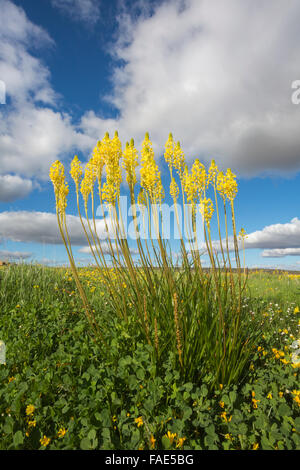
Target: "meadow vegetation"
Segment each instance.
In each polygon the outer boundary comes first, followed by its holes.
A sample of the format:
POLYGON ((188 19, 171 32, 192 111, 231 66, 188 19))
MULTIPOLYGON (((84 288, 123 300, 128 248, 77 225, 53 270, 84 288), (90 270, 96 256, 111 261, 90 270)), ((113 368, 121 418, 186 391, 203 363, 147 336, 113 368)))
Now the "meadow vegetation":
POLYGON ((55 268, 24 264, 0 268, 0 338, 7 346, 6 364, 0 365, 0 449, 243 449, 300 449, 300 400, 299 377, 300 353, 300 277, 285 273, 248 272, 245 265, 245 229, 237 230, 234 201, 238 191, 236 177, 229 168, 224 174, 212 160, 208 171, 197 158, 189 171, 179 142, 175 143, 171 134, 166 143, 164 156, 170 171, 170 196, 174 206, 181 246, 179 267, 175 265, 169 245, 164 236, 164 222, 161 209, 165 193, 149 136, 145 136, 141 152, 140 186, 136 174, 138 154, 132 139, 123 150, 117 132, 112 140, 107 133, 98 143, 84 169, 76 156, 72 162, 70 174, 74 182, 78 214, 94 263, 88 269, 76 266, 66 212, 69 189, 63 164, 56 160, 49 172, 54 188, 58 226, 68 256, 70 268, 55 268), (120 204, 121 180, 125 172, 135 234, 134 249, 127 236, 120 204), (106 231, 105 243, 99 237, 95 213, 96 197, 102 209, 106 231), (201 214, 204 244, 200 245, 196 228, 201 214), (153 220, 149 237, 142 237, 148 218, 153 220), (187 240, 180 223, 179 204, 183 207, 183 224, 189 235, 187 240), (209 269, 203 268, 203 254, 209 258, 209 269), (212 240, 213 233, 218 233, 218 243, 212 240), (215 213, 216 231, 211 230, 215 213), (109 210, 105 217, 104 204, 109 210))

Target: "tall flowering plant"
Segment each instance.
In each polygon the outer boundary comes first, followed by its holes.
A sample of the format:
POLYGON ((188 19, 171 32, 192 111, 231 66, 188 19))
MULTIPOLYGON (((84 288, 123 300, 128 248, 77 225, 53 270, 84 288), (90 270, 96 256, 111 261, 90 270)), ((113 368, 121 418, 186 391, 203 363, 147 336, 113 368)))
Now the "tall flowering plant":
MULTIPOLYGON (((123 149, 117 131, 112 139, 108 133, 96 144, 91 157, 84 168, 76 155, 72 161, 70 174, 74 182, 79 219, 97 268, 106 287, 112 307, 122 320, 126 322, 133 319, 140 332, 152 348, 154 364, 159 367, 166 358, 171 349, 174 354, 174 364, 186 379, 194 379, 208 373, 213 375, 215 382, 223 383, 237 380, 247 365, 255 335, 254 331, 245 326, 242 299, 247 280, 245 268, 242 277, 234 207, 234 200, 238 191, 236 177, 229 168, 224 174, 213 160, 208 170, 197 158, 189 170, 180 142, 175 143, 171 133, 166 142, 164 156, 170 175, 169 193, 174 205, 174 209, 180 240, 182 264, 176 268, 164 236, 164 224, 162 206, 165 194, 160 171, 155 159, 152 142, 147 132, 142 145, 140 159, 140 184, 136 173, 139 165, 139 154, 132 138, 123 149), (135 247, 130 246, 126 231, 120 199, 123 173, 128 187, 135 237, 135 247), (105 247, 97 232, 96 205, 101 207, 106 231, 105 247), (212 239, 212 224, 215 212, 219 238, 217 245, 212 239), (204 238, 200 244, 196 221, 201 216, 204 238), (204 252, 209 256, 210 268, 204 270, 202 258, 204 252), (220 201, 223 206, 225 235, 222 239, 220 201), (180 222, 180 209, 183 209, 183 225, 186 233, 190 234, 188 244, 180 222), (229 236, 228 206, 231 213, 232 243, 229 236), (147 226, 149 230, 149 238, 140 236, 147 226), (231 251, 235 257, 236 270, 232 268, 231 251), (137 254, 139 267, 134 260, 137 254), (106 217, 104 206, 109 209, 106 217), (143 216, 138 218, 138 209, 143 216)), ((68 231, 66 213, 68 191, 63 164, 56 160, 51 167, 50 175, 54 188, 58 226, 67 252, 74 277, 88 319, 96 337, 105 342, 105 335, 89 303, 85 290, 81 283, 73 256, 71 240, 68 231)))

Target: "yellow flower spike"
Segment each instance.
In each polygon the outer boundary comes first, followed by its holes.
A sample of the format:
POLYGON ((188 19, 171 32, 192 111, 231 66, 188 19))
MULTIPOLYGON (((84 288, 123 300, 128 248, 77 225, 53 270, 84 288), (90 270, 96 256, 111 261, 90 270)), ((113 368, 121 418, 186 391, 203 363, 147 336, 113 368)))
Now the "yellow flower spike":
POLYGON ((154 154, 151 141, 150 141, 148 132, 146 133, 145 138, 142 145, 141 156, 141 187, 145 189, 148 193, 151 201, 154 204, 161 202, 164 196, 164 192, 161 180, 160 172, 154 158, 154 154))
POLYGON ((74 158, 71 163, 71 167, 70 174, 76 186, 76 190, 78 190, 78 186, 82 178, 82 176, 83 172, 81 163, 79 160, 77 155, 75 155, 74 158))
POLYGON ((58 199, 57 208, 60 214, 64 214, 67 206, 67 197, 69 192, 69 188, 67 183, 65 183, 60 187, 59 191, 59 195, 58 199))
POLYGON ((85 173, 83 178, 81 182, 81 186, 80 190, 84 201, 86 207, 89 195, 92 192, 96 178, 95 166, 94 165, 93 159, 91 159, 87 164, 85 169, 85 173))
POLYGON ((191 169, 191 173, 192 181, 195 186, 197 190, 198 195, 199 199, 205 192, 207 181, 206 171, 204 165, 198 160, 200 159, 196 159, 191 169))
POLYGON ((188 171, 188 170, 187 166, 185 166, 182 179, 183 188, 187 198, 187 202, 193 206, 195 205, 197 196, 197 188, 191 174, 188 171))
POLYGON ((177 171, 179 175, 180 179, 182 178, 186 164, 185 162, 185 158, 184 153, 181 148, 180 143, 179 141, 178 141, 174 148, 174 152, 173 163, 174 167, 177 171))
POLYGON ((118 132, 116 130, 115 133, 114 137, 111 142, 112 152, 116 161, 120 162, 119 161, 122 155, 122 145, 120 140, 118 136, 118 132))
POLYGON ((245 228, 241 228, 241 229, 239 233, 239 238, 242 240, 248 237, 247 236, 247 235, 245 230, 243 229, 245 228))
POLYGON ((101 142, 101 145, 99 150, 102 160, 106 165, 106 181, 102 188, 102 196, 103 200, 110 204, 114 205, 120 193, 120 186, 122 179, 121 170, 119 162, 122 154, 122 150, 121 143, 118 136, 118 133, 116 132, 114 137, 111 141, 107 132, 101 142))
POLYGON ((225 180, 225 176, 222 171, 220 171, 217 176, 216 182, 217 188, 217 190, 219 194, 225 203, 226 197, 226 191, 225 180))
POLYGON ((171 170, 173 166, 174 154, 174 143, 172 133, 170 133, 167 141, 165 145, 165 150, 164 157, 170 169, 171 170))
POLYGON ((231 169, 229 168, 228 167, 225 177, 225 192, 227 197, 230 202, 234 202, 233 201, 238 191, 238 189, 236 179, 236 175, 232 173, 231 169))
POLYGON ((134 146, 134 142, 132 138, 130 145, 127 141, 125 149, 123 153, 123 157, 122 166, 124 170, 125 168, 126 174, 126 180, 131 190, 134 186, 135 185, 137 180, 136 177, 135 169, 138 165, 138 153, 134 146))
POLYGON ((216 161, 212 160, 211 163, 210 167, 208 171, 207 183, 207 187, 210 183, 213 187, 215 186, 218 173, 218 167, 215 162, 216 161))
POLYGON ((102 144, 99 140, 98 142, 94 149, 92 154, 93 156, 93 164, 94 164, 98 180, 100 180, 102 176, 102 172, 105 164, 105 152, 103 152, 102 148, 102 144))
POLYGON ((57 160, 51 165, 49 175, 54 187, 55 196, 56 200, 56 205, 58 204, 59 196, 59 192, 61 187, 64 183, 65 179, 64 167, 62 163, 58 160, 57 160))
POLYGON ((210 227, 210 223, 214 210, 213 202, 208 198, 204 198, 200 200, 200 212, 205 223, 207 224, 208 228, 210 227))
POLYGON ((170 186, 170 194, 174 201, 175 202, 177 201, 179 194, 179 189, 177 184, 174 178, 173 177, 170 186))
POLYGON ((146 192, 142 189, 141 189, 137 197, 137 203, 142 206, 147 206, 147 201, 145 193, 146 192))

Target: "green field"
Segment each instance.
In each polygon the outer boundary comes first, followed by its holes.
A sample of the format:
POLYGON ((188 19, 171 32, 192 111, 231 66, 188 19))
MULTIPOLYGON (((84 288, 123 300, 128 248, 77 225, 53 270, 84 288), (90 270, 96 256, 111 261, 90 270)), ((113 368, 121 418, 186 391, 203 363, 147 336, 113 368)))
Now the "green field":
MULTIPOLYGON (((243 295, 243 306, 247 312, 244 319, 246 328, 252 322, 260 334, 237 380, 217 385, 212 381, 212 373, 196 364, 191 381, 187 370, 183 373, 172 348, 161 356, 159 365, 154 359, 152 341, 147 342, 137 325, 134 315, 126 320, 119 318, 114 309, 107 289, 93 268, 79 270, 80 277, 88 295, 90 304, 104 337, 102 343, 94 337, 86 317, 70 271, 62 268, 48 268, 40 266, 19 265, 0 268, 0 339, 6 343, 6 364, 0 365, 0 449, 261 449, 300 449, 300 391, 295 342, 300 338, 300 278, 283 273, 249 272, 248 286, 243 295)), ((163 310, 163 295, 160 299, 163 310)))

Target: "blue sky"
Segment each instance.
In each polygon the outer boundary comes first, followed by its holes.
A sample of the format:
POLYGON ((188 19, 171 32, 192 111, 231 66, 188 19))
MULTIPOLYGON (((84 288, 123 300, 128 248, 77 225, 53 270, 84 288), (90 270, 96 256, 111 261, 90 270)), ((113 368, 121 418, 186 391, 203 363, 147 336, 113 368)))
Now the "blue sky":
MULTIPOLYGON (((300 155, 300 106, 292 102, 292 83, 300 78, 299 48, 300 32, 297 22, 300 12, 299 2, 292 0, 287 6, 283 1, 232 0, 222 3, 209 0, 136 1, 114 0, 0 0, 0 80, 6 85, 6 104, 0 104, 0 259, 16 259, 67 262, 65 251, 58 236, 53 215, 55 211, 53 193, 48 174, 50 164, 58 158, 67 165, 76 153, 85 162, 94 146, 107 129, 111 134, 117 129, 123 143, 133 137, 139 150, 146 130, 150 132, 165 187, 169 186, 168 173, 162 158, 165 141, 170 131, 181 142, 188 164, 198 157, 206 166, 213 157, 221 169, 229 167, 238 175, 239 192, 236 201, 238 228, 244 227, 249 235, 246 244, 246 262, 249 267, 259 266, 300 269, 300 215, 299 211, 300 155)), ((77 261, 87 263, 88 255, 80 250, 86 246, 74 225, 77 261)), ((71 195, 67 213, 76 216, 74 201, 71 195)))

